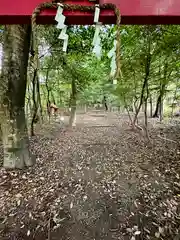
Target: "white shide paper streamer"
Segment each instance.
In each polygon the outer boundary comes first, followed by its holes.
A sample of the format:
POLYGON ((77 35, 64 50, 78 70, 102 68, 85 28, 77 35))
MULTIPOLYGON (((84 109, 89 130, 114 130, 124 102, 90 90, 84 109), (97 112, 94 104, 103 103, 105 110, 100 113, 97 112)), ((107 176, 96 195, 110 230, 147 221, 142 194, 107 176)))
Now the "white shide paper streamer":
POLYGON ((117 42, 118 41, 114 40, 113 47, 108 53, 107 55, 109 59, 110 58, 111 58, 111 62, 110 67, 111 67, 111 71, 110 75, 113 76, 115 75, 116 69, 117 68, 116 63, 116 46, 117 42))
POLYGON ((94 21, 96 24, 95 29, 95 33, 93 39, 92 46, 93 44, 93 52, 100 61, 101 57, 101 53, 102 55, 101 50, 102 52, 101 44, 101 40, 99 35, 100 31, 100 30, 102 23, 99 23, 100 8, 98 4, 96 4, 94 17, 94 21))
POLYGON ((66 34, 67 26, 64 24, 65 20, 66 17, 63 14, 63 5, 61 4, 57 4, 59 5, 58 8, 55 18, 55 19, 58 23, 56 27, 59 29, 61 29, 61 32, 58 38, 58 39, 62 39, 63 41, 63 51, 65 52, 67 51, 68 41, 68 35, 66 34))

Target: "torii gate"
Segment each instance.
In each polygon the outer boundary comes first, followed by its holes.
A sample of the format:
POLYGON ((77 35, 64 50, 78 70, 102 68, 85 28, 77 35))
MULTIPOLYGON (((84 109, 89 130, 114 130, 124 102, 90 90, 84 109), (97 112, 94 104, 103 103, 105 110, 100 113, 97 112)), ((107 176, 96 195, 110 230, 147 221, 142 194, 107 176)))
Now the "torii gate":
MULTIPOLYGON (((96 3, 102 4, 107 3, 111 3, 116 5, 120 9, 122 18, 121 24, 180 24, 180 0, 98 0, 100 1, 92 0, 69 0, 65 3, 72 4, 80 4, 86 6, 90 6, 96 3)), ((33 11, 39 4, 43 2, 42 0, 0 0, 0 24, 26 24, 30 23, 31 16, 33 11)), ((67 24, 77 25, 84 25, 93 24, 93 13, 85 13, 77 11, 65 11, 64 14, 67 18, 67 24)), ((40 15, 37 20, 37 24, 50 24, 54 23, 54 17, 57 10, 44 10, 40 15)), ((113 11, 105 10, 101 11, 100 20, 103 24, 111 24, 115 23, 115 17, 113 11)))

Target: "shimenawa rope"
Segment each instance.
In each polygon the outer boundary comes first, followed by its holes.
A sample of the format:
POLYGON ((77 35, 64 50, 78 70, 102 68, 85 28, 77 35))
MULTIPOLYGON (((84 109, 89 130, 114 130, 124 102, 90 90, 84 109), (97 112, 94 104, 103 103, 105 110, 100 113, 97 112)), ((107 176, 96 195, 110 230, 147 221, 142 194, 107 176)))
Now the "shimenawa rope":
MULTIPOLYGON (((59 3, 63 4, 63 8, 64 10, 73 11, 93 12, 95 11, 95 5, 91 6, 75 5, 67 4, 62 1, 58 1, 54 0, 56 1, 42 3, 37 6, 33 12, 31 21, 32 23, 32 50, 34 66, 37 70, 39 66, 38 54, 38 50, 37 33, 37 27, 36 20, 41 11, 47 9, 53 9, 53 8, 57 9, 58 7, 58 3, 59 3)), ((120 59, 120 30, 121 16, 120 11, 116 6, 115 4, 107 3, 109 4, 105 4, 99 5, 99 6, 101 10, 105 9, 114 10, 114 12, 116 16, 116 26, 117 24, 116 39, 117 42, 116 47, 116 70, 115 77, 113 78, 118 79, 120 75, 122 78, 120 59)))

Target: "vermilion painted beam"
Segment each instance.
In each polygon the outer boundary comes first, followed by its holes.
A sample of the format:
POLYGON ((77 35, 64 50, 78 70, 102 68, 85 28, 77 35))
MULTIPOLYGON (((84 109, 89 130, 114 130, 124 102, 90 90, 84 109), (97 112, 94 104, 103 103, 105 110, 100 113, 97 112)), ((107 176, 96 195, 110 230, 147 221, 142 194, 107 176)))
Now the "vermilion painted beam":
MULTIPOLYGON (((100 0, 100 4, 107 3, 113 3, 117 5, 121 12, 122 18, 122 24, 180 24, 180 0, 100 0)), ((39 3, 44 2, 41 0, 0 0, 0 24, 25 24, 30 23, 31 15, 34 9, 39 3)), ((75 25, 80 24, 84 25, 89 24, 93 24, 93 14, 88 13, 76 12, 69 12, 65 11, 64 13, 66 16, 66 24, 71 24, 75 25)), ((38 18, 38 24, 55 24, 54 18, 56 11, 54 10, 47 10, 42 12, 38 18)), ((105 24, 110 24, 115 23, 114 12, 106 10, 101 12, 100 20, 105 24)), ((73 4, 77 4, 90 5, 95 3, 91 3, 87 0, 75 0, 73 1, 66 1, 66 3, 73 4)))

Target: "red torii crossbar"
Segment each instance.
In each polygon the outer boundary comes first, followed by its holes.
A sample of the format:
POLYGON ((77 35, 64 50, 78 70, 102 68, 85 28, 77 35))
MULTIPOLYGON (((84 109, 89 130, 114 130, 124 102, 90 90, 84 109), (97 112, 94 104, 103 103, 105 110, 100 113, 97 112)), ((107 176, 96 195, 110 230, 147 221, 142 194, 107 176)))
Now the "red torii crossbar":
MULTIPOLYGON (((87 0, 77 0, 72 1, 65 1, 66 3, 71 4, 80 4, 86 6, 94 4, 98 2, 101 4, 106 3, 113 3, 120 9, 122 18, 122 24, 180 24, 180 0, 105 0, 95 1, 91 2, 87 0)), ((40 0, 0 0, 0 24, 26 24, 30 23, 33 10, 41 3, 44 1, 40 0)), ((72 11, 66 12, 65 10, 64 14, 67 18, 66 19, 66 24, 79 25, 84 25, 93 24, 93 14, 89 13, 85 13, 72 11)), ((52 24, 56 22, 54 22, 55 10, 44 10, 37 19, 37 23, 42 24, 52 24)), ((101 11, 100 21, 106 24, 111 24, 115 23, 115 17, 113 11, 107 10, 101 11)))

